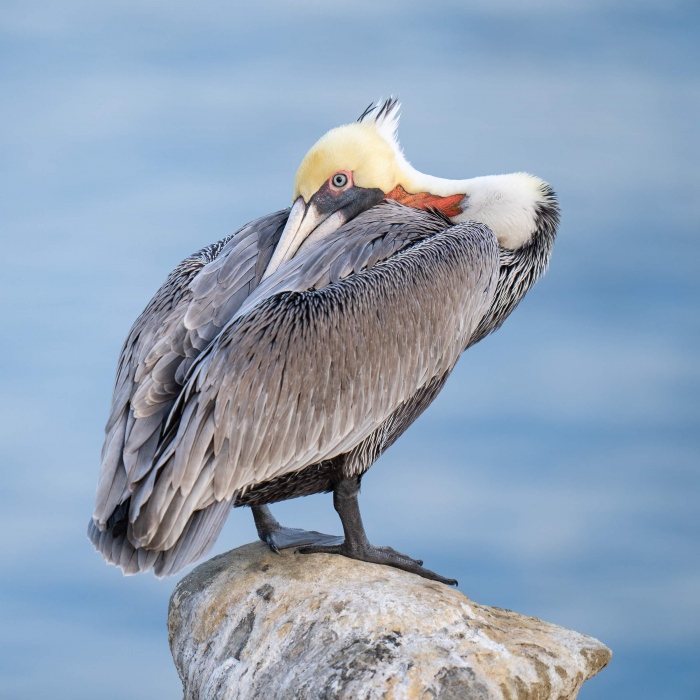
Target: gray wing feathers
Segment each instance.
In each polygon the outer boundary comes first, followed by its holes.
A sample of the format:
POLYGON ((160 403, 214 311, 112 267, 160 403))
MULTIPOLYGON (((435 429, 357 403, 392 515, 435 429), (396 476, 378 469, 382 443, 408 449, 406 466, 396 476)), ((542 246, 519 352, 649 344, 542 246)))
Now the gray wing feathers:
MULTIPOLYGON (((470 336, 492 300, 498 273, 498 250, 494 235, 483 225, 468 222, 435 234, 369 269, 357 269, 385 256, 387 249, 400 249, 407 241, 369 236, 361 252, 347 242, 353 231, 345 227, 345 245, 326 241, 326 254, 312 246, 261 285, 196 362, 170 419, 172 436, 161 450, 147 494, 134 493, 141 510, 132 532, 142 546, 166 546, 176 542, 192 510, 219 500, 229 502, 249 486, 342 454, 357 446, 428 382, 449 372, 468 343, 470 336), (339 279, 352 270, 352 275, 323 287, 332 268, 339 279)), ((355 220, 360 231, 362 216, 355 220)))
POLYGON ((236 315, 241 317, 264 299, 283 291, 305 291, 322 288, 368 268, 380 261, 389 259, 398 252, 446 229, 446 220, 425 212, 388 201, 365 212, 323 240, 309 247, 302 246, 297 254, 254 290, 236 315))
POLYGON ((128 575, 151 570, 159 577, 168 576, 175 573, 188 564, 202 557, 210 550, 219 534, 228 516, 231 506, 228 501, 216 502, 205 508, 194 512, 185 525, 181 536, 172 547, 164 551, 152 550, 135 547, 130 540, 127 532, 116 537, 109 531, 101 531, 93 519, 88 527, 88 536, 95 548, 102 553, 106 561, 119 567, 128 575))
POLYGON ((120 356, 111 412, 107 427, 94 516, 99 528, 103 529, 116 506, 131 495, 134 484, 147 477, 161 437, 162 427, 184 383, 189 366, 232 316, 250 292, 257 270, 268 263, 289 212, 281 211, 253 222, 231 236, 202 250, 183 261, 171 274, 133 326, 120 356))

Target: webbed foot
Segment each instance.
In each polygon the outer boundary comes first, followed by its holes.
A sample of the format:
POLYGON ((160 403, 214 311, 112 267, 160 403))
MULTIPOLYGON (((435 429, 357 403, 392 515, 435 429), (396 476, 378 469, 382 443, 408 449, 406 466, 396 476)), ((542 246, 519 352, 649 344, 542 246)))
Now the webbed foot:
POLYGON ((343 541, 342 543, 328 545, 318 544, 306 546, 300 546, 296 551, 301 554, 320 553, 339 554, 349 558, 367 562, 388 565, 433 580, 449 585, 457 585, 457 580, 446 578, 422 566, 423 561, 413 559, 389 547, 378 547, 368 544, 353 545, 343 541))
POLYGON ((335 545, 343 542, 343 537, 324 534, 319 532, 281 526, 271 513, 267 505, 252 507, 254 517, 259 538, 269 546, 271 550, 277 553, 284 549, 295 547, 317 545, 335 545))
POLYGON ((343 542, 343 537, 330 535, 313 531, 307 531, 302 529, 281 527, 268 533, 262 539, 267 543, 271 550, 277 553, 281 550, 293 547, 308 546, 324 546, 335 545, 343 542))

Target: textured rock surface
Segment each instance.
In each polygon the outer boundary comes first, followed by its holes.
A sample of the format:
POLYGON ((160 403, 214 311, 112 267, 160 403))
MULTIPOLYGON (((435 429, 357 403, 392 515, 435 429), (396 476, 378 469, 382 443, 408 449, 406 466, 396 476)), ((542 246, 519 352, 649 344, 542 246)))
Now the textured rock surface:
POLYGON ((582 683, 608 664, 612 653, 596 639, 536 619, 505 610, 474 604, 458 591, 398 570, 327 555, 272 554, 262 543, 254 543, 221 555, 198 567, 178 584, 171 599, 168 622, 171 648, 187 700, 252 699, 370 699, 379 698, 435 700, 498 699, 574 699, 582 683))

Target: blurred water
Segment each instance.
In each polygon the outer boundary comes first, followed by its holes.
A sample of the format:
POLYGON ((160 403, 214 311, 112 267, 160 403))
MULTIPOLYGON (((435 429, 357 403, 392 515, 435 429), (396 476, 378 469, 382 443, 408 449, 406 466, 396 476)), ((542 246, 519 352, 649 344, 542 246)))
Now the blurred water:
MULTIPOLYGON (((613 664, 585 686, 581 698, 699 698, 700 562, 698 555, 698 182, 698 10, 691 2, 449 2, 261 3, 245 8, 223 3, 180 4, 153 1, 6 1, 0 11, 1 228, 3 237, 0 458, 0 673, 3 698, 178 698, 179 683, 166 646, 165 613, 174 581, 123 577, 94 554, 85 537, 117 355, 128 328, 170 269, 183 257, 255 217, 288 204, 295 168, 312 141, 332 126, 354 119, 371 100, 394 93, 404 100, 401 142, 415 167, 450 178, 528 169, 551 182, 561 198, 563 221, 550 272, 497 334, 466 353, 440 398, 365 478, 361 504, 372 539, 426 559, 426 565, 460 579, 460 589, 479 602, 507 607, 597 636, 614 649, 613 664)), ((277 505, 278 518, 292 525, 339 531, 329 496, 318 496, 277 505)), ((219 552, 254 539, 251 514, 237 510, 216 545, 219 552)))

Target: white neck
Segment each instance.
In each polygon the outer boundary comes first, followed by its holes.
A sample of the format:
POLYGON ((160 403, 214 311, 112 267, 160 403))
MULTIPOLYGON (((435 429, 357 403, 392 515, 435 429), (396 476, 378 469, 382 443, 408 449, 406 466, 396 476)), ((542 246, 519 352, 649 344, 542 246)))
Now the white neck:
POLYGON ((455 223, 472 220, 486 224, 495 234, 500 246, 510 249, 520 248, 531 240, 536 228, 538 204, 545 204, 547 200, 547 184, 538 178, 526 173, 486 176, 462 180, 450 180, 423 174, 411 167, 404 159, 401 169, 402 175, 401 183, 405 190, 412 193, 426 192, 443 197, 460 193, 466 194, 462 204, 463 213, 451 218, 455 223))

